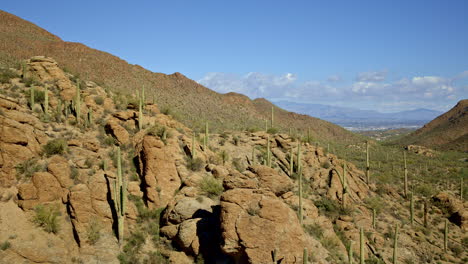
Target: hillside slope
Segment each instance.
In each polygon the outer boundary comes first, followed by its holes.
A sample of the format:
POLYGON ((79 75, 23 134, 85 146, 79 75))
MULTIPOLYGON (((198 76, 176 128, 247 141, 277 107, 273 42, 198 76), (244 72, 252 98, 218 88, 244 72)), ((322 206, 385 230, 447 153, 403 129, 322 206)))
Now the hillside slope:
MULTIPOLYGON (((93 81, 113 91, 128 94, 144 86, 148 94, 147 99, 156 101, 164 113, 169 111, 187 126, 199 130, 203 127, 206 120, 210 124, 210 128, 218 130, 235 129, 235 130, 252 128, 259 129, 264 128, 264 119, 270 119, 271 104, 265 100, 253 101, 244 96, 232 93, 225 95, 217 93, 178 73, 168 75, 149 71, 137 65, 132 65, 121 59, 108 53, 93 49, 79 43, 66 42, 43 29, 31 23, 6 12, 0 10, 0 66, 18 66, 19 61, 38 55, 53 57, 61 67, 79 76, 83 79, 93 81)), ((285 130, 291 127, 301 130, 303 134, 309 127, 315 139, 347 141, 357 140, 357 136, 338 126, 316 118, 291 113, 275 107, 276 127, 285 130)))
MULTIPOLYGON (((372 169, 374 182, 366 182, 364 173, 359 167, 316 145, 302 142, 286 134, 247 131, 197 136, 194 131, 159 111, 157 104, 145 103, 137 113, 132 104, 119 102, 113 93, 90 81, 74 86, 75 77, 62 71, 52 58, 34 57, 27 61, 24 71, 0 71, 0 263, 95 263, 126 264, 168 263, 186 264, 201 263, 252 264, 275 263, 291 264, 304 263, 330 264, 354 262, 362 255, 366 263, 391 263, 394 255, 397 263, 466 263, 467 258, 468 204, 448 190, 440 193, 433 187, 425 188, 424 193, 417 187, 411 201, 403 196, 403 184, 399 175, 392 181, 380 182, 372 169), (400 226, 397 255, 393 254, 395 225, 400 226), (444 248, 444 225, 448 228, 444 248), (37 79, 32 87, 28 79, 37 79), (424 217, 422 203, 427 204, 424 217)), ((268 101, 258 100, 252 103, 256 107, 269 107, 268 101)), ((353 157, 362 156, 362 150, 356 145, 349 148, 357 150, 353 157)), ((387 161, 392 167, 401 163, 400 159, 387 161)), ((243 100, 237 94, 229 100, 243 100)), ((429 166, 432 175, 435 171, 432 162, 429 166)), ((415 167, 409 159, 410 171, 415 167)))
POLYGON ((468 99, 466 99, 458 102, 452 109, 428 123, 423 127, 408 135, 400 139, 397 143, 406 144, 412 144, 421 145, 434 148, 449 150, 468 151, 468 99))

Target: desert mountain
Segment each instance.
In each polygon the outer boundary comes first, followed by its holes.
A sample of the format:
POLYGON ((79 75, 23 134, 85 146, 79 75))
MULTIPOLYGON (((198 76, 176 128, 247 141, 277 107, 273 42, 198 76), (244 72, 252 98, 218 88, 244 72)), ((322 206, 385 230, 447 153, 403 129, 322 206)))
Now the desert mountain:
POLYGON ((233 93, 227 94, 220 94, 205 87, 179 73, 169 74, 155 73, 136 65, 132 65, 121 59, 108 53, 93 49, 79 43, 67 42, 39 27, 31 23, 4 11, 0 11, 0 63, 4 66, 15 66, 22 60, 39 55, 51 56, 58 62, 60 66, 84 79, 93 81, 115 92, 129 94, 144 86, 148 95, 147 100, 156 102, 164 113, 170 113, 187 126, 201 131, 207 121, 210 128, 221 131, 228 129, 232 130, 247 129, 264 129, 266 120, 270 120, 272 106, 274 110, 274 126, 279 129, 285 131, 291 127, 305 133, 309 128, 314 139, 347 141, 358 139, 355 135, 338 126, 322 120, 304 115, 292 113, 279 108, 264 99, 252 100, 242 95, 233 93))
MULTIPOLYGON (((468 227, 467 203, 459 199, 451 192, 439 192, 430 188, 409 198, 403 194, 400 178, 393 185, 368 179, 358 167, 317 145, 304 142, 289 134, 241 131, 198 135, 178 121, 160 112, 157 105, 137 98, 119 96, 91 81, 76 82, 76 76, 63 72, 52 58, 38 56, 27 60, 21 69, 1 69, 0 82, 0 263, 175 263, 179 264, 208 263, 258 264, 267 263, 317 263, 324 264, 356 262, 360 258, 367 263, 391 263, 394 255, 400 263, 466 263, 466 231, 468 227), (132 105, 137 100, 138 110, 132 105)), ((362 145, 350 145, 356 156, 362 155, 362 145)), ((226 100, 249 100, 241 95, 226 95, 226 100)), ((266 100, 257 100, 256 107, 272 107, 266 100)))
POLYGON ((442 149, 446 150, 451 149, 451 150, 468 151, 468 99, 466 99, 458 102, 452 109, 433 120, 421 128, 399 140, 398 143, 409 145, 409 144, 422 145, 428 147, 442 149))

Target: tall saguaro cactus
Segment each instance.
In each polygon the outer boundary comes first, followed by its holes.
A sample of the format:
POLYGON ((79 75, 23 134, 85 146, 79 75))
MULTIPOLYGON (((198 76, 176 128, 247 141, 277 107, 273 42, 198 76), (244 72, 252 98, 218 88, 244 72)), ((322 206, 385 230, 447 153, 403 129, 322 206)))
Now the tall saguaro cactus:
POLYGON ((403 152, 404 160, 404 194, 405 198, 407 198, 408 192, 408 173, 407 166, 406 155, 406 151, 403 152))
POLYGON ((207 149, 207 147, 209 143, 209 137, 208 122, 206 122, 205 125, 205 134, 203 143, 204 151, 208 150, 207 149))
POLYGON ((302 226, 303 222, 303 204, 302 197, 303 199, 303 194, 302 177, 303 179, 302 172, 302 167, 299 171, 299 218, 301 226, 302 226))
POLYGON ((448 223, 448 219, 445 219, 444 234, 444 244, 443 248, 446 253, 448 249, 448 236, 449 230, 448 223))
POLYGON ((30 105, 32 111, 35 103, 35 101, 34 86, 31 86, 30 93, 30 105))
POLYGON ((301 169, 301 142, 299 138, 298 142, 297 153, 297 171, 298 173, 301 169))
POLYGON ((266 166, 271 167, 271 149, 270 142, 270 138, 268 135, 267 139, 267 143, 266 158, 266 166))
POLYGON ((143 105, 142 99, 141 97, 139 101, 139 105, 138 122, 139 130, 141 131, 143 128, 143 108, 142 103, 143 105))
POLYGON ((308 264, 308 253, 307 248, 304 248, 303 251, 303 264, 308 264))
POLYGON ((273 128, 274 124, 274 108, 272 105, 271 110, 271 128, 273 128))
POLYGON ((353 241, 351 240, 349 244, 348 253, 348 264, 353 264, 353 254, 352 245, 353 241))
POLYGON ((339 171, 334 168, 333 169, 338 175, 338 177, 341 183, 342 187, 342 201, 341 199, 342 204, 342 208, 345 208, 346 200, 345 195, 346 197, 347 192, 347 188, 348 186, 346 178, 346 163, 343 163, 343 175, 341 175, 339 171))
POLYGON ((370 142, 366 141, 366 178, 368 185, 370 182, 370 171, 369 154, 369 143, 370 142))
POLYGON ((46 86, 45 85, 44 101, 44 112, 47 117, 48 114, 49 98, 48 95, 48 87, 46 86))
POLYGON ((391 263, 395 264, 397 263, 398 245, 398 234, 399 228, 398 224, 396 224, 394 238, 393 255, 393 262, 391 263))
POLYGON ((77 86, 75 99, 74 104, 76 116, 77 124, 80 124, 81 110, 81 106, 80 89, 80 82, 78 78, 77 82, 77 86))
POLYGON ((123 240, 124 232, 124 223, 126 207, 127 197, 126 182, 122 175, 121 154, 120 147, 117 147, 117 178, 114 182, 114 189, 113 202, 115 210, 117 215, 118 237, 119 243, 121 244, 123 240))
POLYGON ((413 191, 410 196, 410 220, 412 226, 414 223, 414 198, 413 191))
POLYGON ((360 264, 365 264, 364 249, 364 231, 362 227, 360 229, 360 264))
POLYGON ((289 175, 291 178, 294 172, 294 160, 293 147, 291 147, 290 152, 290 171, 289 175))
POLYGON ((191 154, 193 160, 196 156, 195 141, 195 133, 193 133, 192 138, 192 143, 191 154))

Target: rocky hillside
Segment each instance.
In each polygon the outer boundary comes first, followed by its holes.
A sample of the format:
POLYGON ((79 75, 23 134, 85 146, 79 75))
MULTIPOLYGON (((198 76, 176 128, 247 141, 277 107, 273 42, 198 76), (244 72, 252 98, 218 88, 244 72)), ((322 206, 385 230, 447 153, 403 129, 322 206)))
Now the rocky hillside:
POLYGON ((468 152, 468 98, 457 103, 452 109, 428 123, 423 127, 408 135, 398 140, 398 143, 422 145, 428 147, 446 150, 456 150, 466 152, 468 152))
POLYGON ((0 92, 0 263, 307 263, 347 263, 350 253, 355 262, 362 256, 369 263, 391 263, 394 252, 395 227, 399 226, 396 258, 399 263, 467 263, 468 204, 449 193, 441 193, 433 197, 414 197, 413 202, 402 196, 401 186, 366 183, 364 173, 351 164, 322 149, 286 134, 269 134, 265 132, 247 132, 198 134, 172 118, 160 112, 158 106, 151 103, 139 104, 145 100, 120 96, 87 79, 76 83, 76 76, 63 72, 52 58, 35 57, 27 61, 23 70, 1 70, 0 92), (444 249, 444 224, 448 226, 447 245, 444 249), (410 217, 410 207, 414 207, 413 222, 410 217))
MULTIPOLYGON (((132 65, 108 53, 96 50, 79 43, 66 42, 35 25, 13 15, 0 10, 0 65, 11 67, 18 64, 22 60, 38 55, 46 55, 54 58, 63 67, 69 71, 86 79, 91 80, 112 91, 128 95, 144 86, 148 95, 148 101, 156 101, 164 113, 170 113, 188 127, 200 130, 204 127, 205 121, 209 122, 210 127, 221 132, 227 129, 232 130, 257 130, 264 129, 265 120, 270 120, 272 103, 262 100, 251 100, 244 96, 236 94, 219 94, 187 78, 179 72, 169 75, 149 71, 137 65, 132 65)), ((314 139, 348 141, 357 140, 357 136, 334 124, 312 117, 291 113, 274 106, 275 110, 275 127, 285 131, 291 127, 304 132, 310 129, 314 139)))

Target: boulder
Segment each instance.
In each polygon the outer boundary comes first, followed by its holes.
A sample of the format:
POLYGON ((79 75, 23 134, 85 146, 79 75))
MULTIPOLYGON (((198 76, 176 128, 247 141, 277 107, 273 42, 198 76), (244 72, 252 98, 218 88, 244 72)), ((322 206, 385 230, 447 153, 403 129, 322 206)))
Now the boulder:
POLYGON ((128 143, 130 138, 127 130, 119 124, 118 120, 114 119, 109 119, 105 127, 106 132, 111 134, 120 144, 124 144, 128 143))

